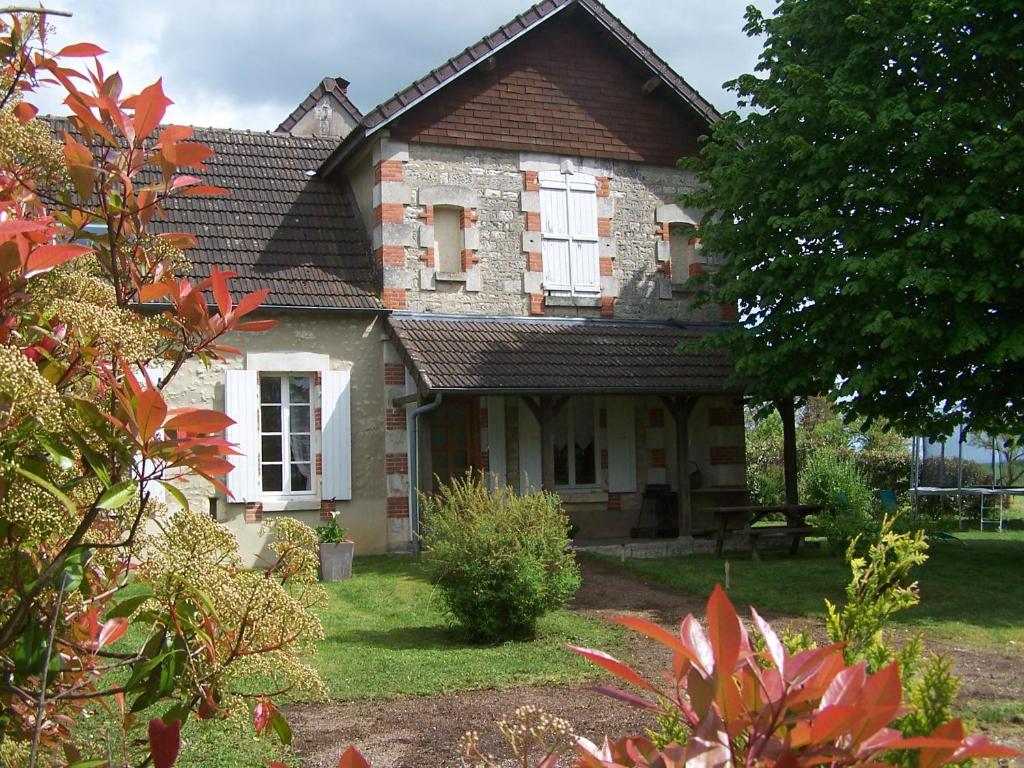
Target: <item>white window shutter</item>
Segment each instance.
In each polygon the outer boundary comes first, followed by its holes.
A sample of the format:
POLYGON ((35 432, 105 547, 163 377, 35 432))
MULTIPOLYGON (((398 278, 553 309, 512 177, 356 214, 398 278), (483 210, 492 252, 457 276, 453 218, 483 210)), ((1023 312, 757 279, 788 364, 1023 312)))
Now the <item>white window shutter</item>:
POLYGON ((572 287, 570 260, 569 223, 564 181, 557 177, 543 180, 540 192, 542 237, 542 256, 544 271, 544 286, 545 290, 570 291, 572 287))
POLYGON ((321 445, 323 475, 322 488, 322 498, 326 500, 352 500, 351 465, 351 448, 350 375, 348 371, 325 370, 321 374, 322 440, 321 445))
POLYGON ((540 426, 528 406, 520 400, 518 406, 520 487, 520 493, 536 492, 542 488, 542 450, 540 426))
POLYGON ((562 291, 570 291, 572 287, 572 276, 570 262, 570 245, 568 240, 552 240, 544 238, 542 245, 542 254, 544 273, 543 285, 545 290, 562 291))
POLYGON ((635 431, 634 404, 631 397, 609 397, 606 402, 607 414, 608 466, 608 491, 613 492, 635 492, 637 488, 636 444, 635 431))
POLYGON ((236 422, 226 429, 225 436, 242 455, 229 456, 233 468, 226 476, 226 486, 231 495, 230 501, 235 502, 259 501, 260 495, 259 466, 260 437, 257 417, 259 404, 258 377, 256 370, 227 370, 225 381, 225 414, 236 422))
POLYGON ((500 487, 506 485, 507 481, 506 472, 506 440, 505 417, 505 398, 498 396, 491 396, 486 399, 487 413, 487 443, 489 466, 489 474, 496 486, 500 487))
POLYGON ((600 268, 597 242, 574 241, 572 245, 571 262, 572 281, 575 292, 588 293, 600 293, 601 288, 600 277, 600 268))
POLYGON ((590 293, 601 293, 598 239, 596 185, 591 177, 583 177, 575 175, 570 185, 569 204, 570 233, 572 238, 571 269, 573 287, 577 292, 590 293))

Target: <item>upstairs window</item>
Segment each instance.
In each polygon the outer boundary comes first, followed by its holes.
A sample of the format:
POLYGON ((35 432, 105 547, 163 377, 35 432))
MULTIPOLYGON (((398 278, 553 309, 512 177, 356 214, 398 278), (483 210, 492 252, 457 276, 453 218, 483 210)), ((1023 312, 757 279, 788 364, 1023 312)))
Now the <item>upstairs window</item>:
POLYGON ((597 187, 595 177, 586 174, 545 171, 539 174, 544 284, 545 290, 568 295, 600 295, 599 241, 597 215, 597 187))
POLYGON ((672 282, 678 284, 685 283, 692 273, 699 273, 700 268, 699 241, 696 228, 690 224, 681 223, 670 226, 670 246, 672 282))
POLYGON ((462 209, 455 206, 434 206, 434 237, 435 269, 441 273, 459 273, 463 271, 462 258, 462 252, 464 248, 464 231, 462 227, 462 209))
POLYGON ((261 477, 263 494, 315 494, 312 453, 313 422, 312 375, 282 375, 266 374, 260 376, 260 399, 261 477))

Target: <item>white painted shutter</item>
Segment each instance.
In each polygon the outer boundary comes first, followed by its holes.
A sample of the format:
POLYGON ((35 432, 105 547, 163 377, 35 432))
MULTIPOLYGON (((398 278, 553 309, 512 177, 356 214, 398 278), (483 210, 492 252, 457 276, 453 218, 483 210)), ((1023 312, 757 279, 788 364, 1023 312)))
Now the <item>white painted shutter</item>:
POLYGON ((517 402, 518 410, 519 444, 520 493, 536 492, 542 488, 542 450, 540 426, 529 408, 523 401, 517 402))
POLYGON ((348 371, 325 370, 321 373, 322 438, 321 445, 323 474, 322 498, 329 500, 351 500, 351 448, 350 375, 348 371))
POLYGON ((608 460, 608 491, 613 492, 635 492, 637 487, 636 445, 634 407, 632 397, 608 397, 607 402, 607 436, 609 453, 608 460))
POLYGON ((593 177, 578 174, 573 176, 569 184, 569 210, 570 232, 572 238, 571 269, 573 287, 576 292, 589 293, 600 293, 600 279, 597 218, 596 184, 593 177))
POLYGON ((569 222, 564 180, 556 173, 555 176, 543 180, 540 192, 542 236, 542 253, 544 272, 544 290, 563 291, 571 291, 572 285, 570 262, 569 222))
POLYGON ((258 387, 258 376, 256 370, 227 370, 225 381, 225 414, 236 422, 225 430, 225 436, 228 441, 235 444, 236 448, 242 455, 228 457, 234 468, 226 475, 226 485, 231 495, 230 501, 235 502, 259 501, 260 495, 259 464, 260 437, 257 417, 259 404, 258 387))
POLYGON ((494 484, 500 487, 507 484, 505 412, 505 401, 503 397, 492 396, 487 398, 487 444, 489 463, 489 472, 494 484))

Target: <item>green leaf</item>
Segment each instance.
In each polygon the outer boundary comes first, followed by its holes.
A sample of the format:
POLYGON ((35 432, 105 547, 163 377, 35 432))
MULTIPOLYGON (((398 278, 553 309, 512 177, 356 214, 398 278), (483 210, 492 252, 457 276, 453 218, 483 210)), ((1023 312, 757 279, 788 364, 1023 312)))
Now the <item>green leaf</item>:
POLYGON ((54 438, 44 435, 38 435, 37 441, 51 457, 61 470, 69 470, 76 466, 76 461, 72 452, 62 443, 54 438))
POLYGON ((157 481, 174 499, 183 509, 188 509, 189 505, 187 500, 181 490, 172 483, 162 480, 157 481))
POLYGON ((44 627, 38 621, 30 621, 16 640, 11 653, 11 658, 13 662, 16 676, 23 677, 40 674, 43 670, 47 647, 47 639, 44 627))
POLYGON ((292 732, 289 724, 281 712, 275 709, 274 713, 271 718, 270 724, 281 743, 287 746, 291 744, 292 738, 292 732))
POLYGON ((101 509, 105 509, 109 510, 119 508, 131 500, 137 491, 138 485, 135 480, 129 479, 120 482, 108 488, 100 497, 95 505, 101 509))
POLYGON ((76 506, 69 497, 53 484, 47 480, 31 472, 19 465, 14 465, 14 471, 45 490, 53 496, 73 515, 77 515, 78 511, 76 506))
POLYGON ((106 613, 105 619, 128 617, 132 615, 142 604, 154 596, 150 590, 145 593, 131 596, 123 600, 106 613))

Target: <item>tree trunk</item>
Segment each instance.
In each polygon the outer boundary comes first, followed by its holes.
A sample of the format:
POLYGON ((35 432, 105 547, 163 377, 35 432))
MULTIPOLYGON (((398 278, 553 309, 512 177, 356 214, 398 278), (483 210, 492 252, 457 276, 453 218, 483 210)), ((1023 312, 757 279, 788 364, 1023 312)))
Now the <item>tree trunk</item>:
POLYGON ((676 449, 678 488, 677 505, 679 536, 688 536, 693 534, 693 513, 690 483, 689 458, 689 420, 698 398, 688 396, 662 397, 663 402, 671 414, 676 425, 676 449))
POLYGON ((798 474, 795 417, 795 407, 792 398, 778 400, 776 405, 782 419, 783 433, 783 455, 785 486, 785 500, 788 505, 798 505, 798 474))

